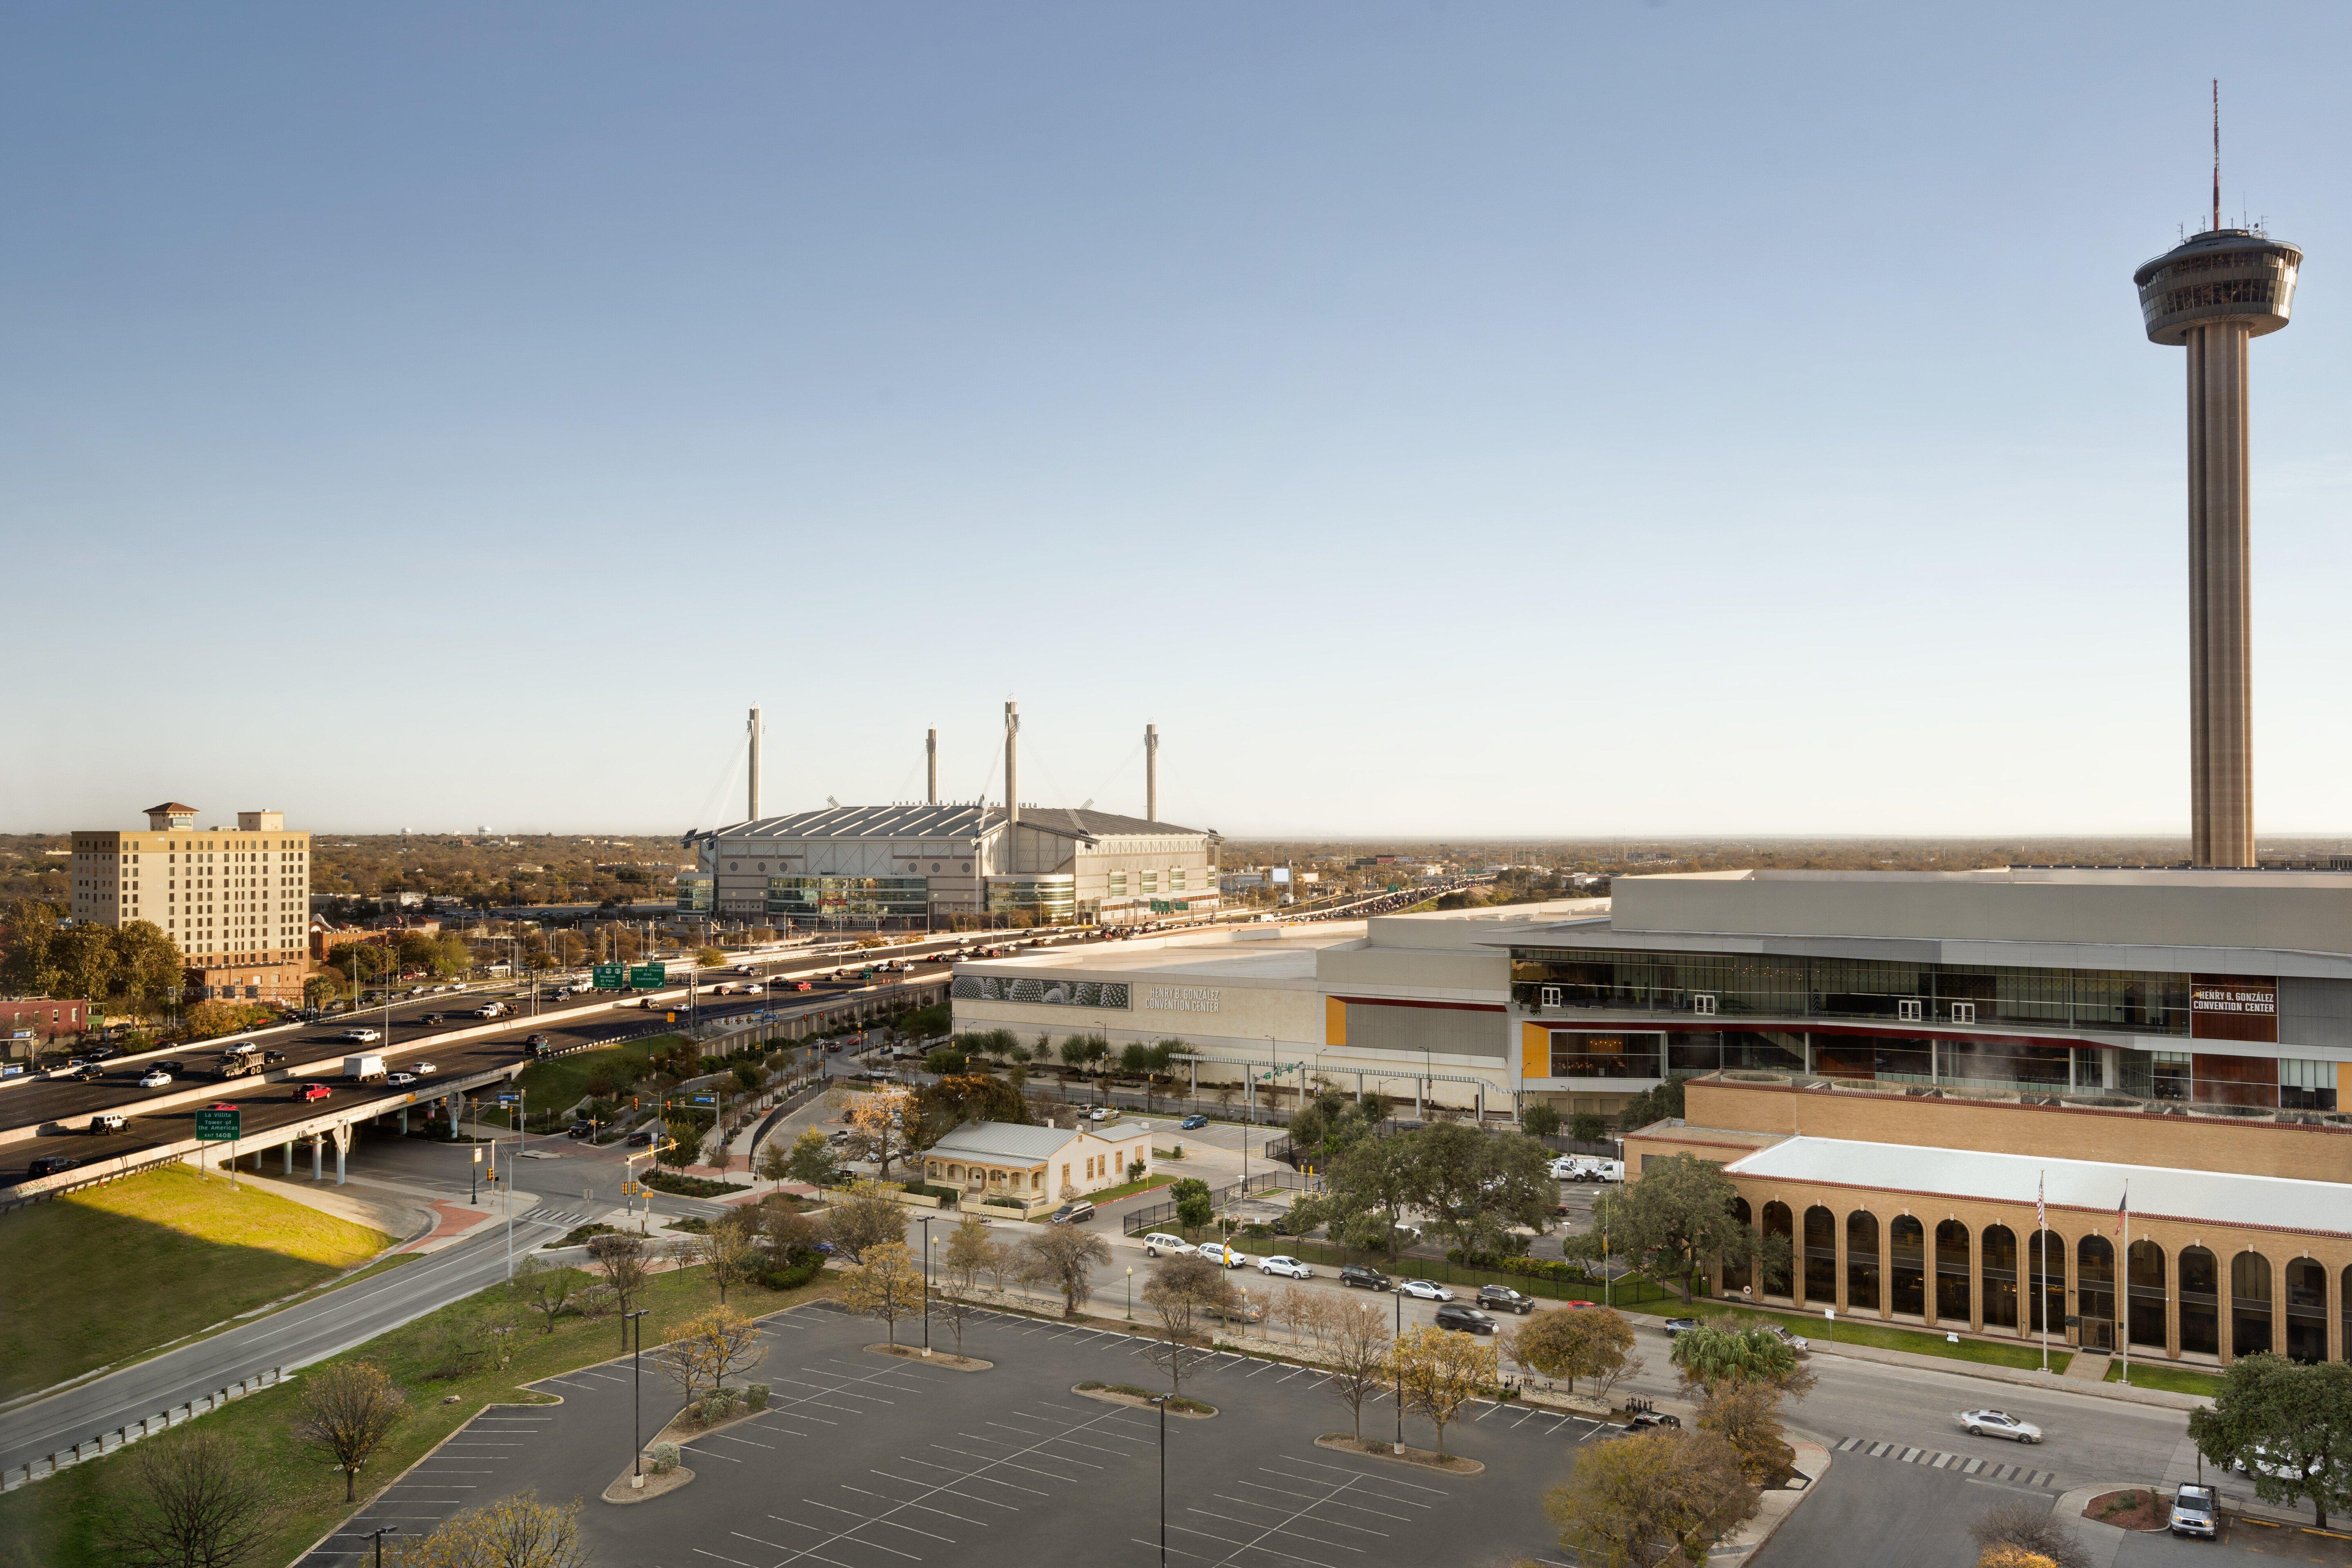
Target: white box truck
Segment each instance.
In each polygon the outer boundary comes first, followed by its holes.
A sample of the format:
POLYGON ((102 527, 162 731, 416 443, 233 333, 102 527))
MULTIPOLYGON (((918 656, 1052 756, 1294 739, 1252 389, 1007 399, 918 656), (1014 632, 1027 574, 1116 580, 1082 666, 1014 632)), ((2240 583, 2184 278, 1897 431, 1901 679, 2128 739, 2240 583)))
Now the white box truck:
POLYGON ((382 1082, 386 1077, 387 1071, 384 1058, 380 1055, 363 1054, 345 1058, 342 1075, 348 1079, 362 1082, 382 1082))

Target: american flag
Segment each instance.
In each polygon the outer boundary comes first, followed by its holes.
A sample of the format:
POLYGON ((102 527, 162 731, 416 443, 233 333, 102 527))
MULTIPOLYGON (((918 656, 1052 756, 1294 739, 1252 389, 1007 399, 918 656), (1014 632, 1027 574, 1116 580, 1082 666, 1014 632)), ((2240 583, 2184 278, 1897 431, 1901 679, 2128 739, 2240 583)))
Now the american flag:
POLYGON ((2128 1198, 2128 1185, 2126 1181, 2117 1212, 2115 1233, 2119 1236, 2122 1232, 2126 1223, 2128 1198))

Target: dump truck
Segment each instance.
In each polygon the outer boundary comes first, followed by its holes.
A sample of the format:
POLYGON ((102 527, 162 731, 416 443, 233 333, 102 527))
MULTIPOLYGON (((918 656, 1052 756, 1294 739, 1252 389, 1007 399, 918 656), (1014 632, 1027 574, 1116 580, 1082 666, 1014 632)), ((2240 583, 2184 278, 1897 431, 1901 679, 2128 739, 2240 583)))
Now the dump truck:
POLYGON ((263 1068, 263 1055, 261 1047, 250 1042, 241 1042, 226 1047, 215 1066, 216 1077, 225 1080, 257 1073, 263 1068))

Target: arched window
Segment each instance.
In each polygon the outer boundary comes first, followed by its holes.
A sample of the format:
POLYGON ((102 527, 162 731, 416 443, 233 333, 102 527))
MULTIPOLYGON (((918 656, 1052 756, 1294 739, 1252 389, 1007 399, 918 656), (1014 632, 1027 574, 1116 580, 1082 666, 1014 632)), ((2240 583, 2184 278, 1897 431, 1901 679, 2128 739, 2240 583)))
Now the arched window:
POLYGON ((2015 1237, 2007 1226, 1989 1226, 1982 1233, 1980 1243, 1979 1285, 1984 1326, 2015 1330, 2018 1325, 2018 1282, 2015 1237))
POLYGON ((2218 1355, 2220 1338, 2218 1268, 2214 1253, 2201 1247, 2189 1247, 2178 1255, 2181 1353, 2188 1354, 2218 1355))
POLYGON ((1858 1210, 1847 1217, 1847 1295, 1849 1310, 1876 1310, 1880 1306, 1879 1224, 1874 1215, 1858 1210))
MULTIPOLYGON (((1771 1250, 1793 1260, 1793 1218, 1789 1205, 1777 1200, 1765 1204, 1762 1212, 1762 1230, 1768 1247, 1777 1237, 1782 1245, 1771 1250)), ((1775 1259, 1768 1254, 1761 1274, 1759 1295, 1786 1296, 1790 1295, 1790 1262, 1775 1259)))
POLYGON ((2272 1314, 2273 1295, 2272 1267, 2264 1255, 2248 1250, 2236 1256, 2231 1261, 2231 1337, 2233 1356, 2240 1357, 2273 1350, 2272 1314))
POLYGON ((2165 1322, 2167 1300, 2166 1260, 2162 1248, 2151 1240, 2144 1238, 2134 1240, 2126 1256, 2128 1333, 2131 1344, 2153 1347, 2161 1352, 2166 1345, 2165 1322))
POLYGON ((1923 1317, 1926 1310, 1925 1234, 1921 1220, 1907 1215, 1895 1216, 1889 1224, 1890 1298, 1894 1313, 1923 1317))
MULTIPOLYGON (((1727 1296, 1750 1288, 1753 1281, 1750 1267, 1746 1258, 1727 1257, 1723 1261, 1722 1269, 1723 1289, 1727 1296)), ((1736 1197, 1731 1205, 1733 1217, 1744 1231, 1752 1228, 1753 1214, 1745 1197, 1736 1197)))
POLYGON ((2028 1242, 2023 1260, 2031 1284, 2028 1294, 2032 1309, 2026 1327, 2034 1334, 2061 1332, 2065 1316, 2064 1291, 2067 1245, 2056 1233, 2046 1230, 2038 1231, 2028 1242))
POLYGON ((1969 1231, 1963 1223, 1948 1219, 1938 1224, 1936 1232, 1936 1314, 1938 1320, 1966 1323, 1969 1318, 1969 1231))
POLYGON ((2286 1335, 2286 1352, 2291 1359, 2303 1362, 2321 1362, 2326 1359, 2325 1310, 2326 1301, 2326 1273, 2322 1266, 2308 1258, 2292 1259, 2284 1267, 2286 1335))
POLYGON ((2103 1236, 2088 1235, 2077 1243, 2077 1310, 2080 1319, 2078 1343, 2089 1351, 2111 1352, 2115 1347, 2114 1254, 2109 1241, 2103 1236))
POLYGON ((1814 1205, 1804 1214, 1802 1277, 1806 1301, 1818 1305, 1834 1305, 1836 1267, 1835 1246, 1836 1218, 1828 1207, 1814 1205))

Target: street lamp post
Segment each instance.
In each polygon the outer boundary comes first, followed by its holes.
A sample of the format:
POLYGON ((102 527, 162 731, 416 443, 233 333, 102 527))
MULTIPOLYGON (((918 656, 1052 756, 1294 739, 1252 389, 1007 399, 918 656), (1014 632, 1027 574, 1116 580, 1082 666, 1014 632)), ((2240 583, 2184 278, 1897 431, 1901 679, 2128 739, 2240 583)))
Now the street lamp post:
POLYGON ((375 1568, 382 1568, 382 1540, 384 1535, 402 1533, 401 1530, 394 1526, 382 1526, 370 1532, 373 1546, 375 1568))
MULTIPOLYGON (((1397 1363, 1395 1376, 1396 1426, 1395 1451, 1401 1455, 1404 1448, 1402 1434, 1402 1368, 1401 1360, 1392 1349, 1392 1361, 1397 1363)), ((1400 1289, 1395 1295, 1396 1326, 1391 1346, 1401 1346, 1402 1294, 1400 1289)))
POLYGON ((923 1354, 927 1357, 931 1353, 929 1299, 930 1287, 931 1239, 929 1236, 928 1227, 931 1215, 927 1214, 919 1216, 919 1223, 922 1226, 923 1247, 923 1280, 922 1316, 924 1339, 923 1354))
POLYGON ((1161 1568, 1166 1568, 1166 1501, 1167 1498, 1166 1431, 1167 1405, 1171 1395, 1163 1394, 1150 1400, 1160 1409, 1160 1552, 1161 1568))
POLYGON ((643 1486, 642 1461, 642 1382, 641 1375, 642 1321, 650 1309, 641 1309, 624 1316, 625 1327, 634 1321, 636 1324, 633 1352, 633 1379, 635 1385, 635 1405, 633 1415, 633 1489, 641 1489, 643 1486))

